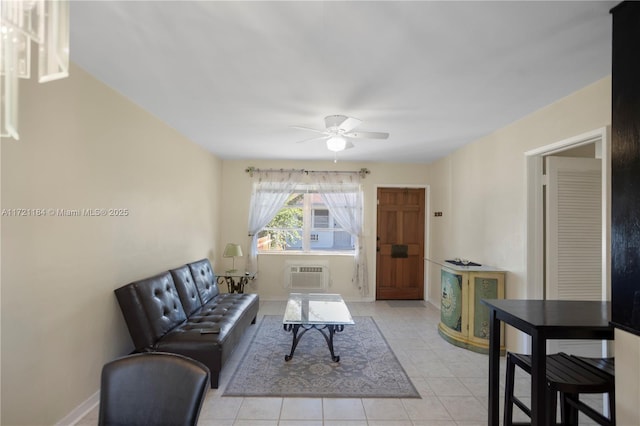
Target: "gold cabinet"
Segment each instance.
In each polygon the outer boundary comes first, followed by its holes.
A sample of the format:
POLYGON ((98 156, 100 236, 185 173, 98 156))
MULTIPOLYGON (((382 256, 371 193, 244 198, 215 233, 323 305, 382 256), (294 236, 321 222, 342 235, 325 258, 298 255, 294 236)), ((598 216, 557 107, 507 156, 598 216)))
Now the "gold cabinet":
MULTIPOLYGON (((439 334, 447 341, 457 346, 481 353, 488 353, 489 343, 489 310, 480 300, 485 299, 503 299, 505 292, 505 272, 486 266, 458 266, 445 262, 445 266, 441 266, 441 321, 438 327, 439 334)), ((504 342, 502 338, 501 343, 501 352, 504 353, 504 342)))

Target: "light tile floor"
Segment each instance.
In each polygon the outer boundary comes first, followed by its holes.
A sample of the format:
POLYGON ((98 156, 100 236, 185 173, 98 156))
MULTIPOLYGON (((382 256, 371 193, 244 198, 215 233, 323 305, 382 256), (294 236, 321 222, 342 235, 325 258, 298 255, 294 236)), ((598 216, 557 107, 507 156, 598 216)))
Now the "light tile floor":
MULTIPOLYGON (((430 304, 412 301, 402 302, 368 302, 348 303, 352 316, 372 316, 421 395, 421 399, 364 399, 222 397, 226 385, 241 359, 256 329, 251 326, 221 374, 220 387, 209 391, 199 419, 199 426, 428 426, 478 426, 487 424, 488 357, 447 343, 437 332, 440 312, 430 304)), ((520 371, 516 378, 515 392, 525 403, 529 403, 529 376, 520 371)), ((261 301, 259 319, 265 315, 279 315, 283 313, 286 302, 261 301)), ((97 407, 79 422, 77 426, 92 426, 97 424, 98 412, 97 407)), ((515 407, 514 421, 527 421, 529 419, 515 407)), ((504 387, 504 357, 501 361, 501 401, 504 387)), ((594 408, 602 405, 599 398, 593 398, 594 408)), ((581 417, 580 424, 589 424, 588 419, 581 417)))

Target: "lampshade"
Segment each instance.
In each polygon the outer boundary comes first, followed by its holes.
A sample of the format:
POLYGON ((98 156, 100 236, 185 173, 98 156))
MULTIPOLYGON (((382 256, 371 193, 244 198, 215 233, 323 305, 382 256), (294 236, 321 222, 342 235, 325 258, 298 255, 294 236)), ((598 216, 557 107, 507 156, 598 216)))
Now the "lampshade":
POLYGON ((243 255, 241 247, 239 244, 229 243, 228 243, 225 248, 223 253, 223 257, 242 257, 243 255))
POLYGON ((332 137, 328 139, 326 143, 329 150, 334 152, 338 152, 344 150, 346 146, 346 141, 344 137, 340 136, 332 136, 332 137))

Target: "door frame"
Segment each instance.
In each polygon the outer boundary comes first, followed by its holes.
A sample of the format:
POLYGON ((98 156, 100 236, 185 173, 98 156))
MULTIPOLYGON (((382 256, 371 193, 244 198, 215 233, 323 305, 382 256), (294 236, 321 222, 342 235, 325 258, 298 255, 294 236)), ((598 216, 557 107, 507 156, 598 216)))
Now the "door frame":
MULTIPOLYGON (((430 226, 429 216, 430 212, 429 208, 430 204, 430 189, 429 185, 413 184, 374 184, 374 190, 375 200, 373 212, 374 229, 374 233, 377 234, 378 218, 378 209, 377 196, 379 188, 398 188, 421 189, 425 189, 425 204, 424 242, 424 257, 423 262, 425 262, 424 268, 423 285, 423 300, 428 302, 428 280, 431 264, 425 260, 429 257, 430 248, 429 239, 430 226)), ((374 258, 374 267, 369 269, 373 274, 373 300, 377 300, 377 269, 376 242, 375 235, 370 244, 374 258)))
POLYGON ((600 150, 596 150, 596 156, 602 160, 602 300, 610 300, 611 294, 610 276, 611 252, 610 246, 611 202, 610 186, 611 178, 611 164, 610 127, 607 126, 548 145, 525 152, 526 170, 526 210, 527 238, 525 250, 527 287, 526 291, 528 299, 542 299, 544 295, 544 281, 543 264, 544 254, 543 225, 544 218, 542 185, 543 157, 572 148, 600 141, 600 150))

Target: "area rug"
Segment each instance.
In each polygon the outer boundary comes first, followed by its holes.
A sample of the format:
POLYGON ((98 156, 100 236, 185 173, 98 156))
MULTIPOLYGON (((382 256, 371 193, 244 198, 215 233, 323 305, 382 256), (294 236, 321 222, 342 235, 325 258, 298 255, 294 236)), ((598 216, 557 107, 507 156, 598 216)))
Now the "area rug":
POLYGON ((420 398, 419 394, 371 317, 354 317, 355 325, 345 327, 343 332, 334 335, 334 353, 340 357, 340 362, 333 362, 325 339, 318 330, 309 330, 301 339, 291 360, 287 362, 283 357, 291 351, 292 333, 284 331, 281 316, 265 316, 222 396, 249 396, 374 398, 420 398))

